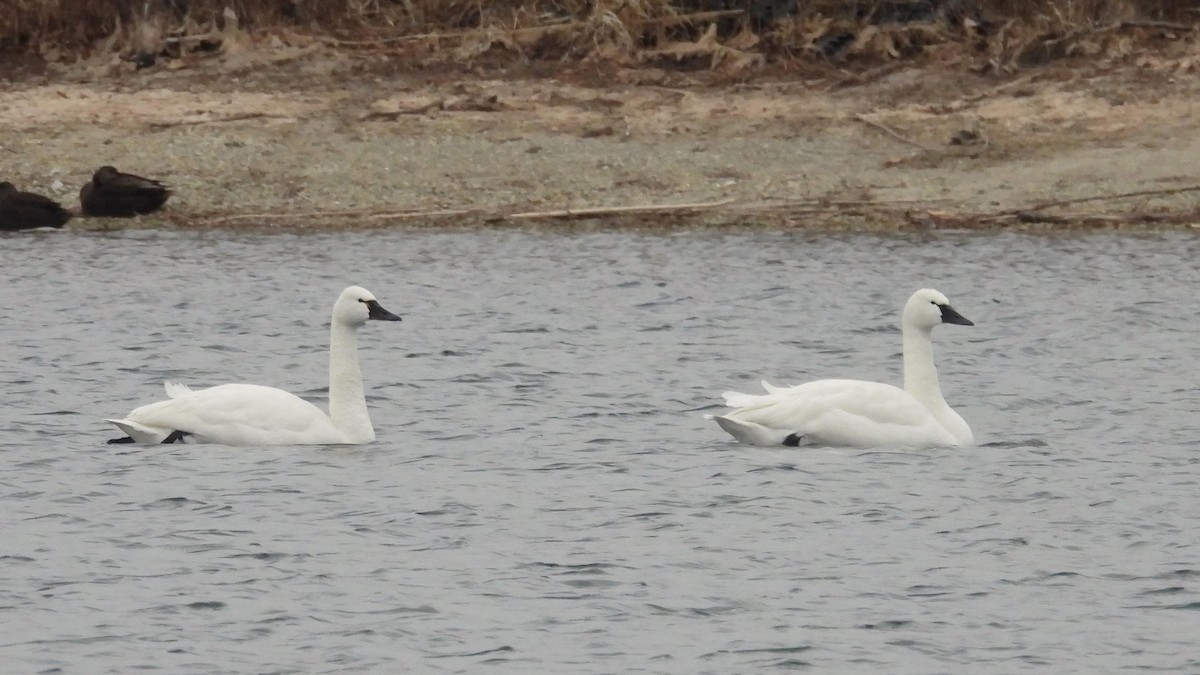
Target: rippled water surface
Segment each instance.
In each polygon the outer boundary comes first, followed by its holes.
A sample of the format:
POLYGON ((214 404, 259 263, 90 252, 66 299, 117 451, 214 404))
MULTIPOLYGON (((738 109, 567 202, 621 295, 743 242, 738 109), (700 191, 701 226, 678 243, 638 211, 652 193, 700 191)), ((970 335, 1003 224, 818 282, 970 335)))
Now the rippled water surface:
POLYGON ((1200 549, 1199 240, 1191 236, 817 236, 789 233, 583 234, 383 231, 312 235, 137 232, 113 234, 31 233, 2 237, 3 434, 0 439, 0 654, 5 672, 118 673, 498 672, 723 673, 809 669, 820 672, 1111 672, 1129 668, 1200 672, 1200 549), (740 447, 704 417, 725 389, 753 390, 762 376, 784 384, 837 375, 900 382, 898 312, 909 293, 924 285, 940 288, 976 326, 938 328, 934 341, 946 396, 974 427, 979 447, 915 452, 740 447), (405 321, 366 325, 359 338, 377 442, 361 447, 109 446, 116 433, 101 420, 162 397, 163 379, 201 386, 240 380, 280 386, 324 404, 329 312, 337 292, 350 283, 365 285, 405 321))

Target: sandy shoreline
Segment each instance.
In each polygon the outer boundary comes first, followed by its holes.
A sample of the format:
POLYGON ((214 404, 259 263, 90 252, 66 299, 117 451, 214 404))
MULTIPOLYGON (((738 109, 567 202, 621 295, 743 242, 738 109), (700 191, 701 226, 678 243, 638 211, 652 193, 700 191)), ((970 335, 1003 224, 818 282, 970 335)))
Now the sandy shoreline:
POLYGON ((394 73, 343 54, 318 50, 282 61, 215 61, 179 70, 95 73, 83 67, 0 85, 0 142, 5 178, 78 209, 77 189, 101 163, 164 179, 178 192, 161 217, 116 221, 77 218, 71 227, 341 227, 601 224, 607 226, 757 225, 838 229, 1135 227, 1190 228, 1200 224, 1198 79, 1163 60, 1110 67, 1050 66, 1002 78, 929 68, 903 68, 872 78, 786 78, 775 74, 724 85, 652 69, 616 69, 603 74, 394 73))

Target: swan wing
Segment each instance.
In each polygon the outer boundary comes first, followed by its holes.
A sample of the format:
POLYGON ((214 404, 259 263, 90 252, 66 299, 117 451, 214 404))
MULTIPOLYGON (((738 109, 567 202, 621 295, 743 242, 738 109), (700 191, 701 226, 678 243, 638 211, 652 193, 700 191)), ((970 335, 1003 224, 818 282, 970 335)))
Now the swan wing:
POLYGON ((785 392, 790 389, 795 387, 791 385, 783 387, 776 386, 765 380, 760 380, 761 385, 767 393, 780 393, 785 392))
POLYGON ((181 383, 168 381, 163 383, 168 398, 177 398, 194 392, 189 387, 181 383))
POLYGON ((794 444, 797 440, 809 445, 860 447, 892 446, 925 447, 956 444, 955 439, 918 400, 902 389, 888 384, 856 380, 820 380, 793 387, 781 388, 764 384, 767 394, 756 395, 727 392, 723 398, 736 409, 721 417, 740 423, 740 434, 730 430, 731 425, 721 424, 724 428, 741 441, 761 445, 794 444))
POLYGON ((762 398, 777 394, 784 394, 797 387, 793 386, 780 387, 772 384, 765 380, 761 380, 760 384, 767 393, 766 395, 758 394, 747 394, 731 391, 723 392, 722 396, 727 406, 734 407, 743 407, 756 405, 762 398))
POLYGON ((198 390, 171 383, 166 386, 170 398, 134 409, 124 420, 110 420, 139 443, 158 443, 174 432, 180 432, 196 441, 238 446, 259 445, 329 444, 346 442, 345 435, 334 426, 328 415, 311 403, 281 389, 249 384, 229 384, 198 390))

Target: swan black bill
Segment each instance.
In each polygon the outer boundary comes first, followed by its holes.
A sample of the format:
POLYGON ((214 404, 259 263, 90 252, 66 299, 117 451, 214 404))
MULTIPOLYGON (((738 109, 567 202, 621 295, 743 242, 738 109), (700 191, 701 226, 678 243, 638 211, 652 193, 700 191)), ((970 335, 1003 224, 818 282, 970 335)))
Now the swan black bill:
POLYGON ((402 321, 401 317, 385 309, 375 300, 370 300, 365 302, 369 310, 369 319, 375 320, 396 321, 402 321))
POLYGON ((950 305, 939 305, 941 312, 943 323, 948 323, 960 325, 973 326, 973 322, 963 316, 950 305))

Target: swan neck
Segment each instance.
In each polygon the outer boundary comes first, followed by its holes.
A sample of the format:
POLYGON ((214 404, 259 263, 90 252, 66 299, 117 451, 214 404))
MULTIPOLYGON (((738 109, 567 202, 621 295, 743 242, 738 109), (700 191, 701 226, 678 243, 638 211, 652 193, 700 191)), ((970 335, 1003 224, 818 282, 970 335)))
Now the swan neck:
POLYGON ((358 360, 356 328, 339 322, 335 318, 331 330, 330 355, 330 378, 329 395, 330 417, 334 425, 347 436, 347 442, 366 442, 374 439, 373 428, 367 411, 362 374, 358 360))
POLYGON ((903 331, 904 373, 904 389, 925 406, 939 423, 954 439, 956 445, 972 445, 974 441, 973 433, 964 419, 946 403, 942 393, 936 368, 934 364, 931 336, 931 329, 905 326, 903 331))
POLYGON ((904 388, 929 409, 936 412, 940 408, 946 406, 940 387, 938 375, 934 362, 931 335, 931 330, 905 326, 903 332, 904 388))

